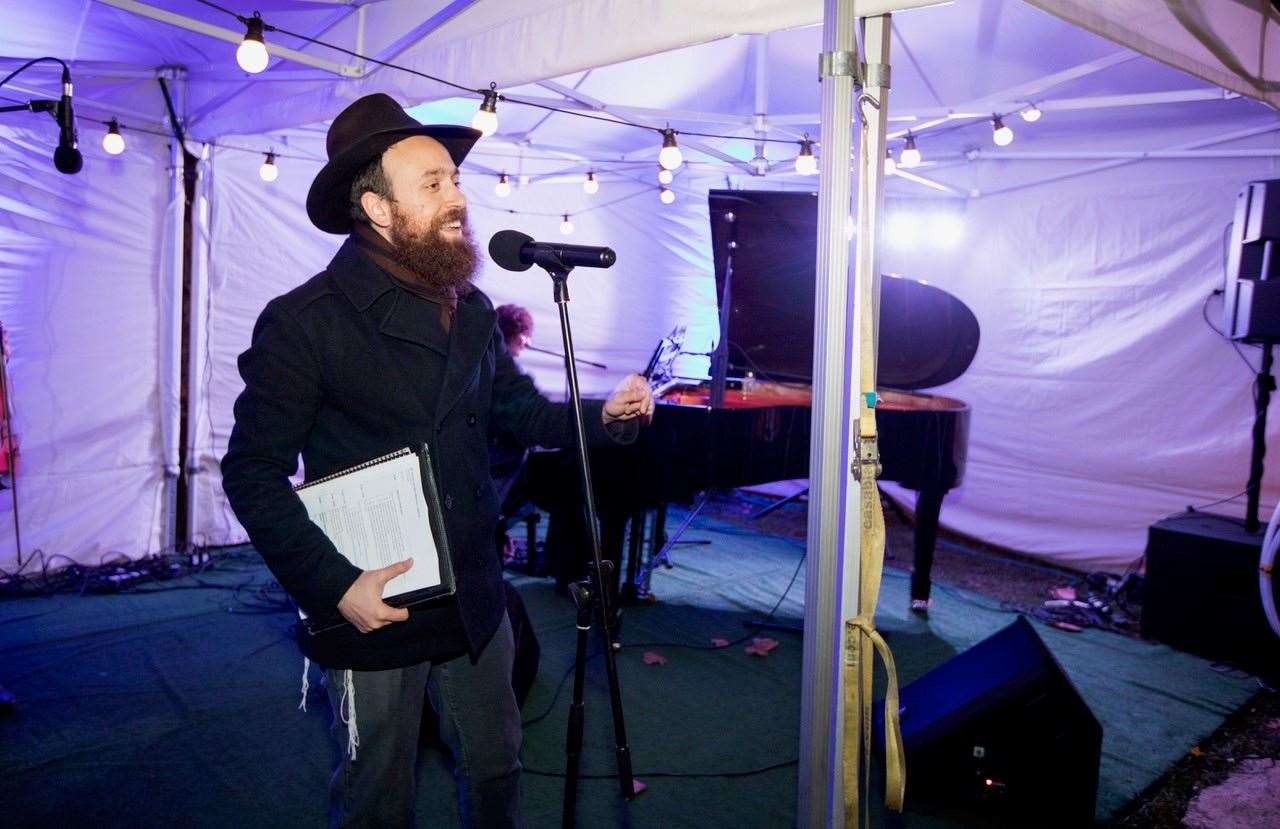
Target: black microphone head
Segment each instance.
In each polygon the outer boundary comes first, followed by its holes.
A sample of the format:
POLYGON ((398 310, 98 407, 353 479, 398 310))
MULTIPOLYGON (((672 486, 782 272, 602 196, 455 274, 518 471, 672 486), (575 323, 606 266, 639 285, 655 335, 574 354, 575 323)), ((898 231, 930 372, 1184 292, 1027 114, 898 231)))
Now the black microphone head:
POLYGON ((54 163, 57 170, 65 174, 76 174, 83 168, 83 158, 81 153, 76 147, 61 144, 55 149, 54 158, 54 163))
POLYGON ((617 259, 615 251, 611 248, 605 247, 600 251, 600 267, 607 268, 615 264, 617 259))
POLYGON ((496 264, 505 269, 513 271, 523 271, 531 268, 532 262, 522 261, 520 254, 522 247, 533 240, 531 236, 512 230, 503 230, 494 234, 491 238, 488 248, 490 256, 496 264))

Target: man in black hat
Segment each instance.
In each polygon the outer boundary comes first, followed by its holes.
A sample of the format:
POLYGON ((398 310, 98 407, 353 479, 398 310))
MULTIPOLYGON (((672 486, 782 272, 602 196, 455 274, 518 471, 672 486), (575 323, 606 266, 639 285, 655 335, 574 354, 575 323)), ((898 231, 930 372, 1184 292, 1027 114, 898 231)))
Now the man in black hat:
MULTIPOLYGON (((490 299, 469 284, 477 263, 456 168, 481 134, 466 127, 420 125, 386 94, 358 99, 335 119, 327 135, 328 162, 313 182, 306 204, 311 222, 326 232, 350 234, 324 272, 267 304, 238 363, 246 388, 235 403, 235 424, 222 465, 224 489, 237 516, 278 580, 310 618, 350 622, 321 634, 299 633, 303 654, 323 666, 335 719, 345 726, 348 747, 331 781, 331 821, 338 825, 406 825, 412 818, 417 737, 425 696, 439 714, 440 730, 454 757, 461 815, 470 827, 519 825, 520 720, 511 685, 513 643, 492 539, 499 505, 488 470, 487 436, 491 429, 532 445, 565 446, 572 444, 571 412, 544 399, 508 356, 490 299), (301 453, 309 481, 403 448, 426 442, 433 451, 457 586, 456 600, 405 610, 382 602, 383 585, 413 565, 410 559, 375 571, 361 571, 345 559, 308 515, 288 482, 301 453)), ((654 412, 647 384, 632 375, 603 403, 584 403, 590 441, 633 440, 638 423, 654 412)))

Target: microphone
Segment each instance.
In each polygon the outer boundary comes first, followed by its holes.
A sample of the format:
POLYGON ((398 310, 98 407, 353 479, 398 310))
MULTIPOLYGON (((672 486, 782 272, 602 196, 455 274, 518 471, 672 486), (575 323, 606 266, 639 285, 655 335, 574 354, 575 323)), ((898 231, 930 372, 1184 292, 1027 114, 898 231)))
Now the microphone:
POLYGON ((608 268, 616 262, 616 254, 611 248, 604 247, 538 242, 527 235, 513 230, 503 230, 494 234, 489 243, 489 255, 502 268, 513 271, 523 271, 535 264, 553 270, 577 267, 608 268))
POLYGON ((54 154, 54 162, 56 169, 65 174, 74 174, 79 172, 83 165, 83 157, 77 146, 77 141, 72 104, 72 85, 69 71, 64 67, 62 75, 63 93, 57 105, 55 114, 60 130, 59 142, 54 154))

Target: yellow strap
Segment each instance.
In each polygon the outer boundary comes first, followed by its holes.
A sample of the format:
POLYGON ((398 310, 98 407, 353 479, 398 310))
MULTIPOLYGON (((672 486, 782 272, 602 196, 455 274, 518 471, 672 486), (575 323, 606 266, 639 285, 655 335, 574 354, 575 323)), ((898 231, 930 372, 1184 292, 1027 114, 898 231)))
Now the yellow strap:
POLYGON ((884 663, 887 679, 884 713, 886 788, 886 805, 890 810, 901 812, 904 804, 906 769, 900 729, 898 679, 892 653, 873 622, 882 575, 885 533, 874 468, 864 467, 860 515, 862 542, 859 592, 861 614, 846 622, 845 649, 843 770, 846 827, 860 826, 861 757, 870 757, 873 661, 868 657, 866 645, 869 641, 884 663))
MULTIPOLYGON (((883 513, 876 482, 879 472, 878 438, 875 411, 876 396, 875 275, 873 269, 859 267, 855 300, 860 326, 860 350, 858 413, 858 455, 855 464, 858 471, 860 540, 859 615, 846 623, 844 744, 843 748, 845 827, 857 827, 861 821, 860 776, 865 765, 869 767, 874 663, 866 651, 869 641, 885 664, 887 686, 884 704, 886 788, 886 806, 900 813, 904 803, 906 770, 899 721, 898 680, 892 655, 882 636, 875 630, 874 621, 882 578, 885 538, 883 513)), ((860 211, 871 211, 869 187, 860 189, 860 211)), ((869 141, 866 118, 862 120, 862 155, 869 141)))

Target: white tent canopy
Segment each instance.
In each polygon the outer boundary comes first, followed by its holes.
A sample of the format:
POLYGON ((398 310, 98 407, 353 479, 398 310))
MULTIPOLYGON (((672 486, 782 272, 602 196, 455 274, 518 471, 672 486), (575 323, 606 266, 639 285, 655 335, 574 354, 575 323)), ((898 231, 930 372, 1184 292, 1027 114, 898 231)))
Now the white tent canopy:
MULTIPOLYGON (((1262 3, 1054 3, 984 0, 904 13, 895 19, 891 147, 912 129, 925 163, 889 180, 885 270, 927 280, 967 302, 983 325, 983 343, 970 372, 941 391, 974 407, 966 482, 944 504, 942 521, 951 528, 1080 569, 1126 566, 1141 554, 1147 524, 1169 512, 1243 490, 1252 410, 1249 370, 1200 317, 1221 277, 1222 232, 1243 182, 1274 176, 1279 120, 1268 106, 1262 3), (1175 7, 1238 57, 1225 63, 1200 28, 1157 25, 1175 7), (1018 136, 1008 148, 991 143, 990 115, 1005 114, 1018 136), (1129 24, 1146 38, 1140 43, 1090 20, 1129 24), (1034 124, 1015 115, 1033 103, 1045 115, 1034 124)), ((234 363, 264 302, 322 268, 339 241, 308 226, 301 201, 324 156, 324 122, 360 94, 389 90, 425 120, 468 122, 478 99, 417 76, 268 31, 271 47, 292 50, 257 77, 239 71, 232 56, 242 27, 234 18, 192 0, 51 0, 14 9, 0 45, 5 71, 47 53, 71 61, 86 169, 75 178, 57 175, 45 161, 57 138, 52 120, 18 113, 0 119, 0 317, 12 332, 11 375, 23 448, 23 546, 93 564, 111 550, 141 556, 168 543, 164 483, 181 448, 193 493, 188 537, 197 544, 231 544, 245 538, 223 500, 217 470, 240 384, 234 363), (183 305, 163 264, 177 206, 169 199, 166 138, 130 128, 164 131, 165 107, 154 76, 168 65, 194 153, 205 154, 196 213, 189 363, 179 366, 174 324, 183 305), (122 121, 129 151, 113 159, 97 146, 103 120, 122 121), (267 186, 256 173, 266 150, 279 152, 280 179, 267 186), (187 374, 187 445, 178 447, 179 376, 187 374)), ((706 350, 717 330, 705 193, 711 188, 817 189, 791 167, 797 144, 756 145, 755 126, 791 142, 818 132, 819 2, 635 2, 374 2, 355 5, 268 0, 255 4, 269 23, 477 89, 494 82, 508 97, 650 125, 738 138, 681 137, 687 163, 674 182, 675 205, 659 204, 654 176, 658 142, 653 132, 504 102, 498 135, 481 143, 464 168, 478 240, 505 225, 553 239, 567 213, 577 241, 610 243, 620 264, 608 273, 574 276, 574 325, 581 354, 611 367, 582 376, 587 392, 600 393, 642 363, 658 338, 676 324, 690 325, 689 350, 706 350), (508 200, 491 189, 501 171, 517 186, 508 200), (587 170, 602 182, 595 197, 580 188, 587 170)), ((537 277, 485 269, 479 282, 497 302, 518 301, 534 311, 540 345, 556 347, 551 288, 537 277)), ((57 69, 39 64, 0 91, 14 100, 57 95, 57 69)), ((563 386, 555 358, 533 355, 524 364, 550 394, 563 386)), ((12 537, 1 534, 0 567, 15 563, 12 537)), ((688 372, 705 371, 705 360, 689 358, 688 372)), ((1264 504, 1279 494, 1268 476, 1264 504)))

